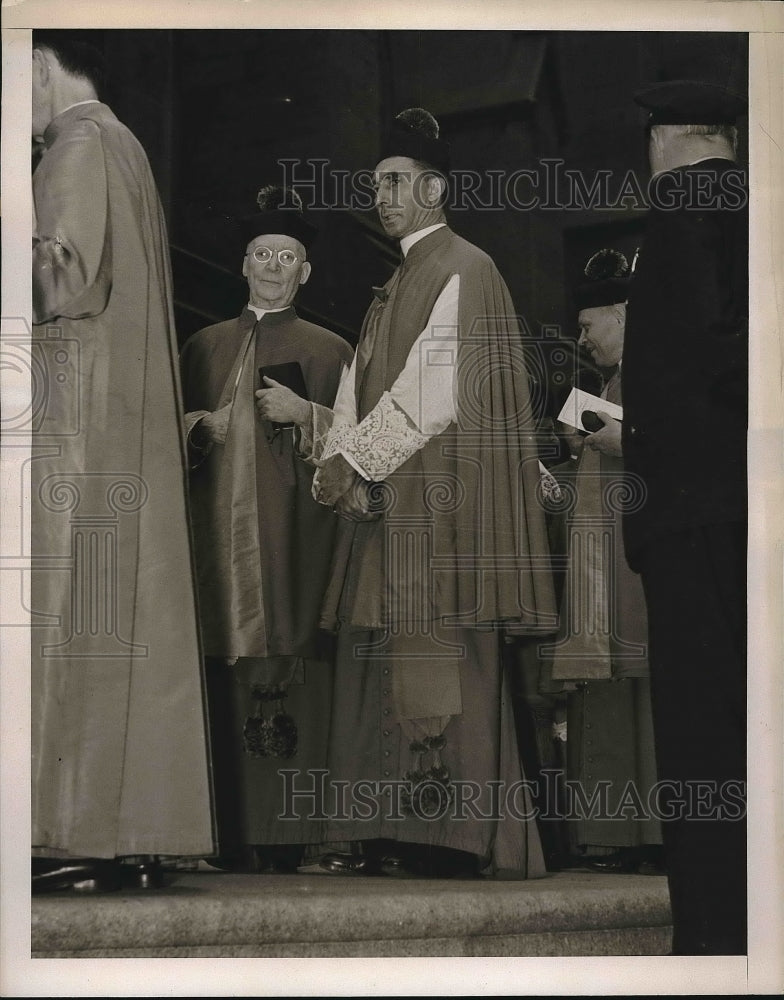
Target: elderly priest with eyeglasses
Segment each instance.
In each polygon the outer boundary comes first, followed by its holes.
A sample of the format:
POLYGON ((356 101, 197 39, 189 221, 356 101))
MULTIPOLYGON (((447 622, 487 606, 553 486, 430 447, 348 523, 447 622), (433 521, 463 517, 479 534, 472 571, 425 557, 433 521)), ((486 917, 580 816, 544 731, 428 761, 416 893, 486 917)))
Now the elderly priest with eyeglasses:
POLYGON ((292 302, 312 271, 306 255, 317 232, 303 214, 295 192, 268 186, 259 193, 259 212, 241 221, 244 254, 242 273, 249 286, 249 303, 239 317, 197 331, 182 348, 181 365, 191 463, 191 503, 212 736, 220 855, 214 865, 234 871, 281 872, 297 870, 305 844, 320 842, 320 824, 307 820, 307 805, 301 807, 298 819, 277 819, 286 811, 279 768, 289 766, 305 769, 324 767, 333 674, 328 645, 317 625, 338 519, 311 497, 312 469, 295 454, 293 427, 311 403, 332 406, 342 372, 352 361, 352 349, 340 336, 298 317, 292 302), (278 399, 275 422, 266 416, 277 395, 278 399))

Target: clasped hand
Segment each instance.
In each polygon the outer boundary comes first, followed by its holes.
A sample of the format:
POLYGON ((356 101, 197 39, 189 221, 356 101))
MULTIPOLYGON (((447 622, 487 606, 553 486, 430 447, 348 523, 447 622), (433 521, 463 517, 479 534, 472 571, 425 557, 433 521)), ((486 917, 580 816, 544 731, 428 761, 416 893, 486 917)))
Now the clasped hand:
POLYGON ((333 507, 338 514, 351 520, 359 521, 376 519, 380 513, 370 511, 369 485, 353 468, 342 455, 336 454, 327 459, 317 472, 317 498, 319 502, 333 507))
POLYGON ((602 421, 604 425, 600 430, 585 437, 584 443, 592 449, 597 450, 609 456, 621 458, 622 454, 621 434, 622 426, 621 422, 613 418, 606 413, 599 411, 597 415, 602 421))
POLYGON ((225 444, 228 432, 232 407, 231 402, 218 410, 205 414, 199 423, 204 439, 212 444, 225 444))

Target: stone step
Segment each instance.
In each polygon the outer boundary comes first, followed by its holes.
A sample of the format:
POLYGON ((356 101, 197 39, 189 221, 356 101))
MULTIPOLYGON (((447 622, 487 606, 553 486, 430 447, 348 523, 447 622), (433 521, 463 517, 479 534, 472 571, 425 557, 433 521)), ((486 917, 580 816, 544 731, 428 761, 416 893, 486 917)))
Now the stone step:
POLYGON ((164 889, 130 890, 98 895, 55 894, 32 897, 32 958, 319 957, 426 957, 639 956, 666 955, 670 950, 671 926, 666 878, 658 876, 604 875, 578 871, 559 872, 531 881, 447 880, 307 874, 285 875, 241 875, 219 872, 202 864, 199 871, 169 873, 164 889))

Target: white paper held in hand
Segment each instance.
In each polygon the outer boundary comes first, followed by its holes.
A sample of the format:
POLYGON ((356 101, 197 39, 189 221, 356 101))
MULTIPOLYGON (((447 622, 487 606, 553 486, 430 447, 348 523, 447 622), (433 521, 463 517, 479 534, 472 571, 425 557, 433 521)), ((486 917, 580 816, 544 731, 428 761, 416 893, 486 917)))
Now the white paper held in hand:
POLYGON ((557 419, 562 422, 584 431, 581 419, 583 411, 603 412, 618 420, 623 420, 623 407, 577 388, 573 388, 570 393, 557 419))

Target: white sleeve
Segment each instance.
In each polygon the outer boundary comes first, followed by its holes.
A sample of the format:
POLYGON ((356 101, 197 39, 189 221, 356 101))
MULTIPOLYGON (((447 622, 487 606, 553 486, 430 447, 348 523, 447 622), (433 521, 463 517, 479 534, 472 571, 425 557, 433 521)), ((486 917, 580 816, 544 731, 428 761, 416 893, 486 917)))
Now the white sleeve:
POLYGON ((455 274, 449 280, 436 301, 425 327, 410 350, 405 366, 389 392, 385 392, 376 406, 359 425, 345 430, 334 442, 331 453, 339 452, 367 480, 381 481, 393 472, 434 436, 445 430, 456 418, 454 384, 457 365, 458 329, 459 275, 455 274))
POLYGON ((356 361, 354 357, 350 367, 344 364, 335 400, 332 409, 316 403, 310 402, 311 418, 308 425, 295 428, 295 442, 300 457, 312 464, 316 464, 326 456, 330 438, 343 426, 356 426, 355 377, 355 369, 356 361))

